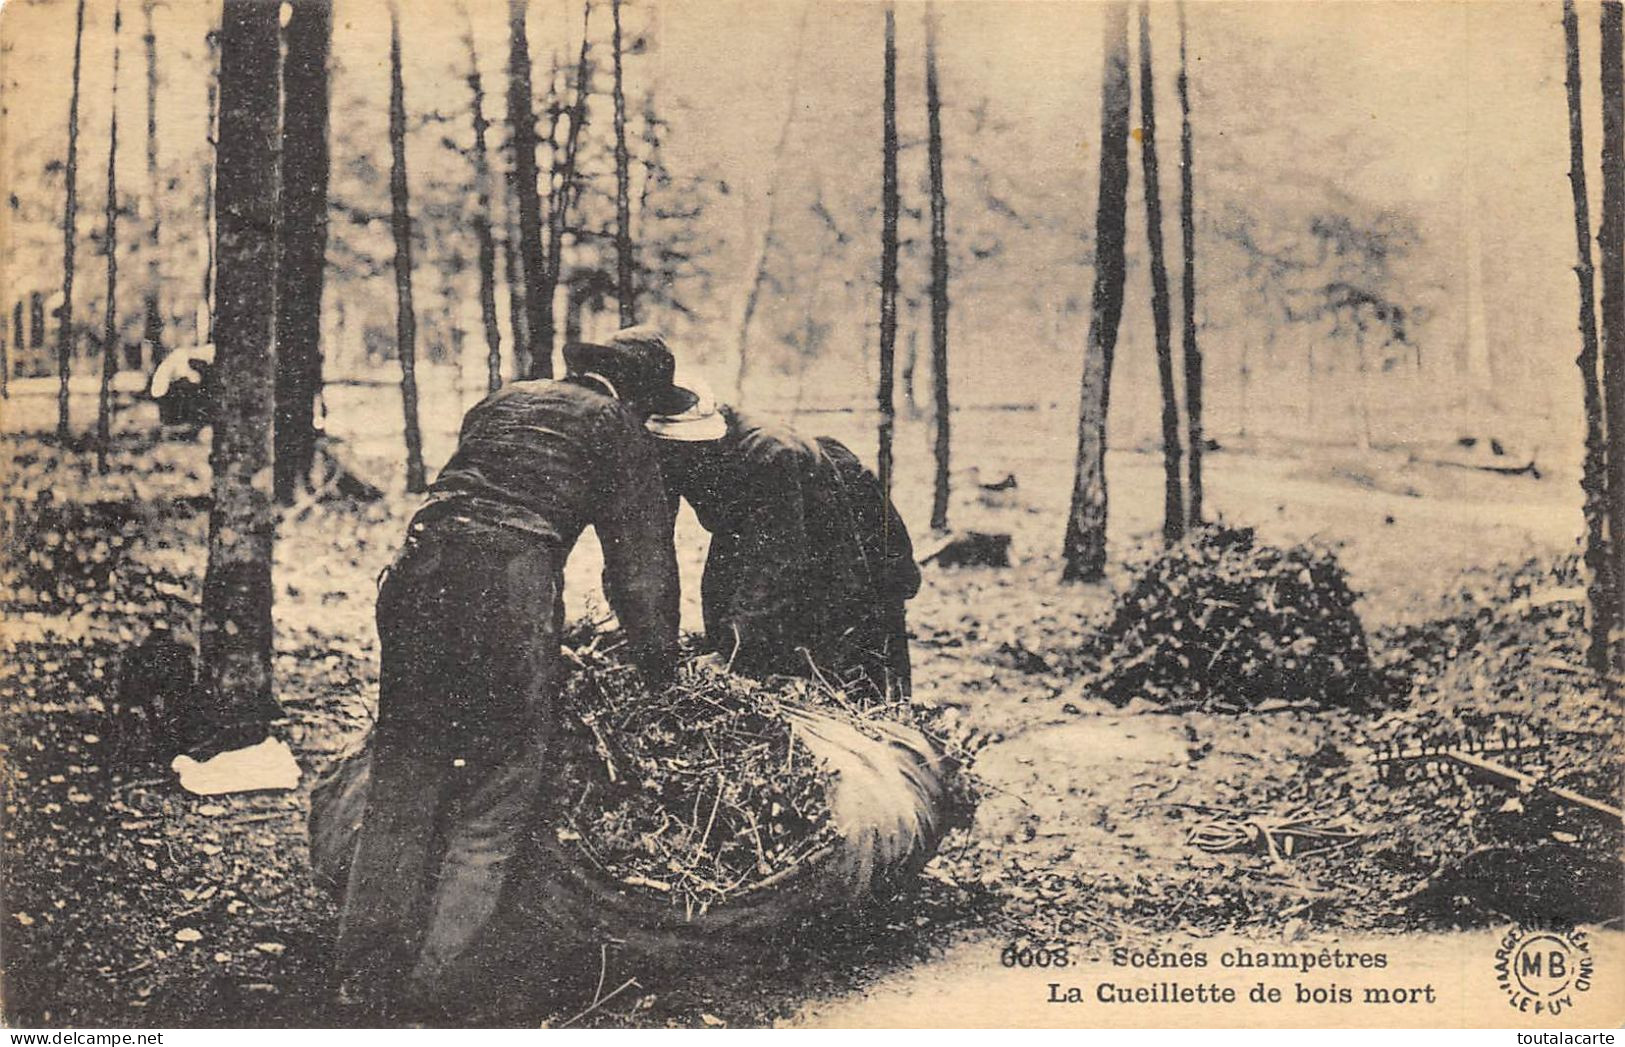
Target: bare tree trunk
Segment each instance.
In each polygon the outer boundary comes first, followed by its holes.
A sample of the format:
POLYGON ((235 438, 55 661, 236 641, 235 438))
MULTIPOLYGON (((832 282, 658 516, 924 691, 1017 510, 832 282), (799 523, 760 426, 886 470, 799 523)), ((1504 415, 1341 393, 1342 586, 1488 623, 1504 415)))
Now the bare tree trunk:
POLYGON ((1372 450, 1370 371, 1364 330, 1357 328, 1355 338, 1357 353, 1357 396, 1356 403, 1359 427, 1356 436, 1358 449, 1364 452, 1372 450))
POLYGON ((1142 0, 1139 9, 1139 57, 1141 125, 1140 141, 1151 281, 1155 350, 1162 402, 1161 419, 1165 480, 1163 539, 1167 545, 1178 541, 1184 536, 1185 518, 1182 484, 1181 439, 1172 354, 1171 306, 1163 236, 1159 170, 1155 138, 1155 89, 1148 3, 1142 0))
POLYGON ((1606 492, 1606 454, 1603 407, 1599 383, 1599 362, 1595 296, 1595 276, 1591 248, 1589 205, 1584 159, 1583 126, 1578 21, 1572 0, 1563 3, 1571 186, 1575 218, 1577 257, 1575 270, 1579 287, 1579 328, 1581 347, 1576 362, 1580 371, 1585 419, 1585 448, 1581 483, 1586 531, 1584 559, 1588 569, 1589 640, 1586 661, 1599 675, 1608 672, 1609 639, 1616 609, 1611 598, 1615 568, 1608 546, 1606 492))
POLYGON ((576 287, 571 287, 566 297, 566 304, 564 326, 564 336, 566 343, 579 341, 581 337, 581 314, 583 303, 583 298, 576 287))
MULTIPOLYGON (((1319 371, 1315 339, 1311 336, 1306 345, 1305 361, 1304 402, 1304 419, 1310 429, 1315 429, 1318 416, 1318 403, 1319 371)), ((1275 354, 1275 342, 1278 337, 1275 326, 1269 326, 1266 335, 1266 355, 1272 358, 1275 354)), ((1246 437, 1246 425, 1247 387, 1245 381, 1241 388, 1242 402, 1240 436, 1246 437)), ((1247 343, 1243 342, 1244 354, 1247 343)), ((1244 369, 1244 378, 1248 372, 1244 369)))
POLYGON ((945 531, 948 526, 950 433, 951 419, 948 372, 949 264, 946 236, 946 202, 936 47, 936 14, 934 6, 928 4, 926 11, 926 80, 929 169, 931 192, 931 302, 935 440, 935 476, 930 524, 933 530, 945 531))
POLYGON ((392 1, 390 6, 391 28, 391 84, 389 132, 392 150, 391 180, 392 228, 395 245, 394 269, 397 294, 397 348, 402 376, 401 385, 406 453, 406 489, 415 494, 427 489, 418 414, 418 394, 415 375, 416 322, 413 301, 412 272, 412 236, 405 146, 406 120, 402 74, 398 6, 392 1))
MULTIPOLYGON (((553 302, 561 276, 563 239, 568 220, 578 189, 576 169, 580 137, 587 121, 587 100, 590 93, 592 71, 589 62, 589 39, 591 0, 587 0, 583 7, 582 41, 578 59, 574 101, 561 164, 557 165, 556 178, 550 183, 544 293, 548 331, 547 351, 551 353, 554 325, 553 302)), ((567 329, 566 340, 573 340, 567 329)))
POLYGON ((329 174, 327 65, 331 34, 331 0, 291 0, 292 14, 286 28, 286 56, 283 70, 282 177, 275 396, 274 481, 277 499, 291 506, 299 488, 308 485, 316 449, 315 404, 322 382, 321 317, 328 223, 327 195, 329 174))
POLYGON ((473 223, 477 246, 480 283, 479 293, 482 319, 487 348, 487 389, 493 393, 501 386, 501 340, 496 300, 495 247, 492 231, 492 215, 490 174, 486 140, 487 122, 483 114, 484 94, 471 20, 465 4, 459 4, 465 25, 463 38, 469 61, 468 83, 471 91, 471 113, 474 132, 473 164, 476 199, 473 223))
POLYGON ((666 173, 660 153, 662 145, 661 130, 663 123, 657 113, 655 101, 656 93, 654 87, 644 90, 640 100, 639 129, 638 138, 642 147, 638 162, 642 172, 639 184, 635 213, 633 242, 639 244, 648 243, 654 233, 650 223, 649 196, 666 173))
MULTIPOLYGON (((1463 255, 1463 305, 1466 323, 1463 360, 1464 374, 1457 376, 1456 383, 1464 391, 1463 404, 1475 424, 1497 406, 1484 288, 1484 265, 1483 210, 1479 198, 1476 173, 1474 111, 1469 110, 1464 128, 1460 178, 1458 184, 1458 215, 1463 234, 1461 248, 1463 255)), ((1476 53, 1473 7, 1464 4, 1459 7, 1465 53, 1476 53)), ((1464 64, 1462 90, 1468 99, 1479 97, 1474 62, 1464 64)))
POLYGON ((1125 264, 1124 248, 1128 170, 1127 161, 1130 97, 1127 14, 1126 3, 1113 3, 1104 14, 1100 181, 1097 208, 1094 289, 1081 388, 1078 455, 1063 549, 1063 581, 1096 581, 1104 576, 1108 503, 1105 460, 1110 381, 1124 296, 1125 264))
MULTIPOLYGON (((1250 363, 1251 338, 1243 338, 1240 343, 1238 366, 1238 402, 1239 414, 1238 437, 1247 438, 1250 412, 1251 361, 1250 363)), ((1266 356, 1273 355, 1274 336, 1272 332, 1266 336, 1266 356)), ((1309 366, 1312 379, 1314 370, 1313 347, 1309 351, 1309 366)), ((1310 403, 1312 408, 1314 397, 1313 384, 1311 380, 1309 392, 1310 403)))
POLYGON ((504 278, 508 288, 510 325, 513 337, 515 358, 515 375, 520 378, 528 378, 528 370, 522 354, 522 346, 527 342, 526 333, 525 302, 522 276, 516 257, 515 234, 511 227, 505 231, 502 248, 503 252, 504 278))
POLYGON ((1603 397, 1607 431, 1606 465, 1609 545, 1615 571, 1610 579, 1613 603, 1611 653, 1612 687, 1625 677, 1625 583, 1618 571, 1622 551, 1625 547, 1625 63, 1622 48, 1622 6, 1619 0, 1603 0, 1601 20, 1601 89, 1603 116, 1602 169, 1602 212, 1598 242, 1601 259, 1601 338, 1603 397))
POLYGON ((626 142, 622 47, 621 0, 612 0, 613 34, 613 86, 616 186, 616 241, 619 311, 620 324, 624 327, 636 324, 633 249, 630 226, 630 186, 629 155, 626 142))
POLYGON ((279 23, 277 5, 227 2, 222 5, 219 141, 217 175, 219 258, 216 368, 213 383, 212 509, 210 516, 208 564, 204 581, 201 638, 202 678, 212 701, 210 730, 223 748, 258 741, 281 711, 272 695, 272 547, 271 430, 277 246, 265 233, 277 222, 277 172, 279 23))
POLYGON ((1203 362, 1196 334, 1196 300, 1193 165, 1188 78, 1186 10, 1184 0, 1178 0, 1179 56, 1177 88, 1181 110, 1181 197, 1183 341, 1182 354, 1185 381, 1188 461, 1187 520, 1190 527, 1200 527, 1204 521, 1203 457, 1204 451, 1204 433, 1202 412, 1203 362))
POLYGON ((107 271, 106 300, 96 434, 96 459, 98 472, 107 473, 111 438, 112 382, 119 366, 120 342, 117 312, 117 272, 118 226, 117 175, 118 121, 117 98, 121 45, 119 38, 122 18, 120 5, 115 1, 113 19, 113 56, 110 98, 110 124, 107 169, 107 191, 105 215, 105 252, 107 271))
POLYGON ((517 204, 519 233, 518 262, 522 269, 525 304, 525 339, 516 341, 516 359, 521 373, 533 378, 552 377, 552 324, 548 305, 543 298, 545 256, 542 243, 534 110, 532 106, 531 66, 526 29, 527 0, 509 0, 510 42, 507 95, 511 139, 514 153, 510 184, 517 204))
POLYGON ((790 86, 786 108, 772 156, 771 176, 767 190, 767 210, 762 231, 753 260, 747 271, 750 275, 740 314, 737 342, 737 362, 733 395, 736 402, 743 401, 744 384, 748 369, 748 344, 749 330, 766 283, 769 254, 775 242, 779 211, 778 190, 784 156, 797 110, 800 88, 800 72, 808 19, 813 3, 809 0, 803 6, 796 37, 795 52, 790 61, 790 86))
POLYGON ((23 315, 23 303, 19 300, 13 304, 12 321, 13 346, 19 352, 24 349, 26 336, 23 315))
POLYGON ((206 255, 203 276, 202 299, 207 315, 206 329, 197 331, 199 339, 205 343, 213 344, 215 336, 216 299, 215 279, 216 271, 216 194, 218 147, 218 107, 217 103, 219 38, 217 30, 211 30, 206 37, 208 53, 207 98, 209 125, 208 141, 210 160, 204 167, 204 200, 203 233, 206 255))
POLYGON ((898 220, 899 198, 897 160, 895 10, 889 4, 884 12, 885 24, 883 67, 883 116, 882 239, 880 301, 878 408, 879 412, 878 469, 882 492, 887 499, 891 496, 895 421, 894 388, 894 367, 897 326, 898 262, 898 220))
POLYGON ((156 0, 143 0, 142 10, 144 21, 143 39, 146 69, 146 162, 148 205, 151 211, 147 232, 146 285, 144 297, 143 360, 136 361, 138 369, 156 363, 162 354, 163 320, 160 305, 161 283, 161 199, 158 170, 157 121, 157 57, 153 15, 156 0))
MULTIPOLYGON (((917 400, 915 378, 918 361, 918 328, 911 318, 902 368, 900 373, 903 389, 905 409, 909 419, 917 419, 921 413, 917 400)), ((909 311, 912 318, 913 309, 909 311)))
POLYGON ((70 363, 74 341, 73 296, 75 271, 78 126, 85 0, 77 0, 71 96, 68 120, 68 142, 65 167, 66 196, 63 221, 63 300, 57 341, 58 386, 58 416, 56 434, 58 442, 65 445, 71 439, 69 397, 70 363))

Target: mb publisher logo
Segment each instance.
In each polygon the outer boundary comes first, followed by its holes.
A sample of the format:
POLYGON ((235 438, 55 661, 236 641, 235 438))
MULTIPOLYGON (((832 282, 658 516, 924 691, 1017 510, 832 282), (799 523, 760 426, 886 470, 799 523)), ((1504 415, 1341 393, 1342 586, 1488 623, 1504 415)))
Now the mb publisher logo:
POLYGON ((1576 995, 1589 990, 1594 962, 1585 935, 1578 931, 1527 930, 1515 927, 1505 934, 1496 953, 1497 981, 1508 995, 1510 1005, 1519 1011, 1537 1015, 1559 1015, 1574 1006, 1576 995))

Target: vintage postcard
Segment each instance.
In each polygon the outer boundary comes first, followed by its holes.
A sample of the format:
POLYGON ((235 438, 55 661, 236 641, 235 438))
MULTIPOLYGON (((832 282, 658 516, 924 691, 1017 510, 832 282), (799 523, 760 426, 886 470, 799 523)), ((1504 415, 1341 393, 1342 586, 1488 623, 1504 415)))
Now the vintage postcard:
POLYGON ((0 1014, 13 1029, 881 1027, 1498 1028, 1567 1033, 1625 1023, 1621 704, 1625 680, 1625 119, 1619 0, 856 2, 809 0, 8 0, 0 10, 0 1014))

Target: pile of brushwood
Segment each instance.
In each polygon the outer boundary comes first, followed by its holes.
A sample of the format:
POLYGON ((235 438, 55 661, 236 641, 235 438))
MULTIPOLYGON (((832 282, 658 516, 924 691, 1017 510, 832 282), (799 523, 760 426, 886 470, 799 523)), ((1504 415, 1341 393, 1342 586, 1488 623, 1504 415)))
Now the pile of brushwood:
POLYGON ((1111 620, 1098 639, 1092 689, 1118 706, 1139 698, 1173 708, 1238 711, 1274 700, 1363 708, 1379 703, 1387 687, 1374 669, 1366 634, 1354 606, 1356 597, 1340 564, 1329 551, 1302 545, 1282 549, 1257 542, 1252 529, 1212 525, 1142 566, 1117 602, 1111 620))
POLYGON ((838 841, 828 796, 838 774, 812 751, 796 725, 796 708, 829 711, 869 739, 895 739, 895 727, 919 729, 950 766, 948 812, 962 812, 973 803, 967 774, 971 753, 963 739, 906 700, 838 689, 823 681, 777 678, 763 683, 729 673, 718 660, 689 653, 672 688, 653 696, 619 655, 620 637, 576 625, 565 639, 565 653, 575 668, 563 691, 563 733, 558 770, 567 803, 559 837, 580 847, 595 865, 625 885, 665 893, 673 903, 695 914, 754 889, 783 882, 809 862, 818 862, 838 841))

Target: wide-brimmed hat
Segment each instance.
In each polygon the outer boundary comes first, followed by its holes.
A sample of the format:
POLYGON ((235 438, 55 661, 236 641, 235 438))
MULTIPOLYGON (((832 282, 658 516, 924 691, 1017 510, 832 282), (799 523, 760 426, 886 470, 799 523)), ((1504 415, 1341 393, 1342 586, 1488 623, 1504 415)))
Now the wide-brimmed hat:
POLYGON ((693 397, 692 401, 681 411, 651 414, 644 425, 654 437, 667 441, 686 442, 707 442, 721 439, 727 433, 727 421, 705 383, 695 375, 684 378, 685 387, 681 390, 693 397))
POLYGON ((596 374, 609 381, 623 399, 639 404, 649 412, 647 427, 652 435, 669 440, 696 442, 716 440, 726 433, 726 422, 702 383, 688 375, 678 382, 675 359, 659 329, 649 325, 640 325, 619 330, 603 344, 577 342, 565 346, 564 357, 572 372, 596 374))

